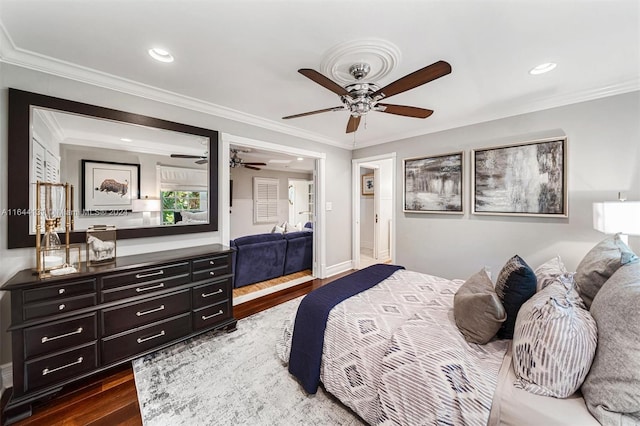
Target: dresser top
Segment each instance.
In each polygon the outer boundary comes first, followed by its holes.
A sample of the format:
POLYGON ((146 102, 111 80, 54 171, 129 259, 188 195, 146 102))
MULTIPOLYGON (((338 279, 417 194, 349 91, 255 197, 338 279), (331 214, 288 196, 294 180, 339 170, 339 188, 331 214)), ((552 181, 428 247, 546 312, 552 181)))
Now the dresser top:
POLYGON ((33 269, 26 269, 18 272, 3 285, 0 286, 0 290, 5 291, 17 290, 26 287, 30 287, 36 284, 46 284, 55 283, 62 280, 66 281, 71 280, 82 279, 91 276, 103 275, 138 268, 194 258, 220 254, 225 254, 231 252, 230 248, 221 244, 211 244, 211 245, 183 248, 172 250, 117 257, 115 263, 104 265, 87 267, 85 262, 81 263, 80 272, 59 276, 43 278, 39 278, 33 269))

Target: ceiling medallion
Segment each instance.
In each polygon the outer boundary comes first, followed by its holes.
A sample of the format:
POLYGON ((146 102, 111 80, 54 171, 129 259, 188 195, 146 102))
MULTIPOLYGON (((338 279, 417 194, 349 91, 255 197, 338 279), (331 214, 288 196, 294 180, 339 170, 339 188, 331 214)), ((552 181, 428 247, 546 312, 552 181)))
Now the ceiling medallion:
MULTIPOLYGON (((362 70, 368 81, 379 81, 393 71, 400 61, 400 49, 395 45, 383 39, 371 38, 341 43, 331 48, 325 53, 320 65, 321 73, 342 85, 354 84, 354 64, 362 64, 367 66, 369 70, 362 70)), ((356 73, 361 71, 355 70, 356 73)))

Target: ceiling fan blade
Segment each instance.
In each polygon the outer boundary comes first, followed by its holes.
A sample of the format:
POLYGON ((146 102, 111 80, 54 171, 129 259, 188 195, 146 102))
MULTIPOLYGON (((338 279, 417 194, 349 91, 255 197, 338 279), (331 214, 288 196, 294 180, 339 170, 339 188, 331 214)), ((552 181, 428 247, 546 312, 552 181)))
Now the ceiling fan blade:
POLYGON ((350 116, 347 126, 346 131, 346 133, 350 133, 355 132, 358 128, 360 122, 361 116, 350 116))
POLYGON ((340 106, 338 107, 326 108, 324 109, 308 112, 283 117, 283 119, 288 119, 301 117, 315 114, 333 111, 340 111, 344 109, 344 107, 340 106))
POLYGON ((398 115, 419 118, 426 118, 430 116, 433 112, 433 110, 416 107, 409 106, 378 103, 375 107, 382 107, 382 109, 375 108, 376 110, 381 112, 398 115))
POLYGON ((195 160, 195 164, 207 164, 208 162, 208 160, 206 159, 201 159, 196 161, 195 160))
POLYGON ((195 155, 177 154, 171 154, 170 157, 173 158, 180 158, 195 159, 199 159, 203 157, 201 156, 195 155))
POLYGON ((320 85, 333 92, 341 96, 350 94, 347 90, 333 81, 322 74, 312 69, 303 68, 298 70, 298 72, 320 85))
POLYGON ((370 96, 375 99, 375 98, 380 96, 385 97, 389 97, 414 88, 434 80, 450 73, 452 69, 449 63, 442 60, 416 71, 401 78, 378 90, 370 96))
POLYGON ((261 166, 266 166, 267 164, 263 162, 244 162, 243 160, 242 164, 244 165, 261 166))
POLYGON ((254 170, 261 170, 260 168, 244 164, 243 164, 245 168, 251 169, 254 170))

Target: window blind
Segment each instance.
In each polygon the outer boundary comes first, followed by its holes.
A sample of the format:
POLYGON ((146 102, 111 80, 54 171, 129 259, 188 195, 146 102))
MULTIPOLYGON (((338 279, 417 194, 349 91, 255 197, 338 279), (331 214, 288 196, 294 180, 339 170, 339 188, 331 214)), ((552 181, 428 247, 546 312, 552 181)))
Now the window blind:
POLYGON ((254 214, 254 223, 265 223, 276 222, 279 220, 278 215, 279 183, 279 179, 255 177, 253 178, 254 214))

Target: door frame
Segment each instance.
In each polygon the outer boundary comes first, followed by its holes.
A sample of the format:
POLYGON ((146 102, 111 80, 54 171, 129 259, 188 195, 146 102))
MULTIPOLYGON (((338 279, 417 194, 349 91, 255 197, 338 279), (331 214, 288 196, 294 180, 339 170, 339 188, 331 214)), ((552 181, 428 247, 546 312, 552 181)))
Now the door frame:
POLYGON ((397 178, 396 152, 395 152, 368 157, 352 159, 352 268, 357 270, 360 265, 360 167, 373 168, 377 168, 376 162, 380 160, 387 160, 391 159, 392 193, 392 217, 390 245, 392 263, 396 263, 396 216, 397 208, 396 184, 397 178))
POLYGON ((313 237, 313 266, 312 273, 314 278, 325 278, 327 273, 326 259, 325 210, 319 207, 325 205, 325 171, 326 153, 312 151, 264 141, 237 136, 226 133, 220 133, 219 153, 220 160, 219 177, 221 184, 219 198, 219 216, 221 224, 220 229, 221 241, 226 245, 230 240, 230 198, 229 187, 230 173, 228 165, 230 160, 230 145, 237 145, 315 159, 315 164, 313 173, 314 193, 315 198, 312 223, 314 228, 313 237))

